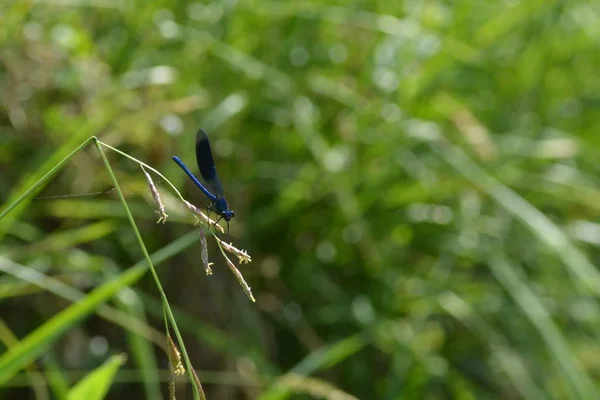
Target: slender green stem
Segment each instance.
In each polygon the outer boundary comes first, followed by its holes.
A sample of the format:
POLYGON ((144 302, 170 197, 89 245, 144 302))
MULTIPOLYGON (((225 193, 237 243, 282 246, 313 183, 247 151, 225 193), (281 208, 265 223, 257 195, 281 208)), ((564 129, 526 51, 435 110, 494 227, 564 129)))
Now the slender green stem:
POLYGON ((149 254, 144 244, 143 240, 131 213, 121 189, 104 152, 99 141, 94 137, 94 142, 102 158, 121 201, 125 209, 131 226, 145 258, 149 264, 152 275, 161 297, 163 305, 178 340, 185 364, 188 376, 193 388, 195 398, 206 400, 201 384, 196 385, 192 370, 192 366, 187 353, 184 343, 169 305, 168 300, 162 286, 149 254))

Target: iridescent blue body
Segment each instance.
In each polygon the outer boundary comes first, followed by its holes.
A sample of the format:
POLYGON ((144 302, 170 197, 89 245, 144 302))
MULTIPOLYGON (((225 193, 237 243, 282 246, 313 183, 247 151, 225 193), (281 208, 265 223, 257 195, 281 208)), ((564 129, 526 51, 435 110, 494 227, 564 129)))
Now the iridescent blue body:
POLYGON ((228 208, 227 202, 223 194, 223 190, 217 174, 215 165, 207 135, 201 128, 196 135, 196 157, 201 176, 205 182, 206 186, 202 184, 199 180, 185 165, 177 156, 172 156, 173 159, 182 169, 195 184, 211 201, 213 210, 229 225, 229 221, 234 217, 234 212, 228 208))

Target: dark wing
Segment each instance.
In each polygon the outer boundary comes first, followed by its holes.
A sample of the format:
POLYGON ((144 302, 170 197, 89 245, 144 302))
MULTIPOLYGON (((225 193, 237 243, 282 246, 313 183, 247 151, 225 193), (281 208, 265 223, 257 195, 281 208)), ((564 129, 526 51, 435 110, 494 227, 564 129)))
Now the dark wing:
POLYGON ((219 179, 217 173, 209 142, 208 137, 204 130, 200 129, 197 134, 196 141, 196 156, 199 169, 201 175, 204 180, 217 198, 223 197, 223 190, 219 179))

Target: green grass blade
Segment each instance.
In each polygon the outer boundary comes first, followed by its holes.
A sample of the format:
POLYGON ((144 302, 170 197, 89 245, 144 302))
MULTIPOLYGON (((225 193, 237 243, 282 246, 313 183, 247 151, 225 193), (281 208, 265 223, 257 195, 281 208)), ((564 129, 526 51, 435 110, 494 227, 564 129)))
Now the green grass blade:
MULTIPOLYGON (((329 368, 341 362, 351 356, 355 354, 367 345, 366 339, 360 335, 355 335, 316 350, 311 353, 304 359, 290 370, 290 374, 303 376, 307 376, 318 371, 329 368)), ((288 398, 292 391, 281 384, 285 382, 286 375, 284 375, 269 389, 259 397, 259 400, 280 400, 288 398)))
POLYGON ((567 391, 572 399, 590 399, 595 398, 597 392, 592 382, 575 357, 573 350, 569 348, 568 340, 561 334, 560 330, 542 303, 535 294, 517 274, 513 265, 505 260, 493 260, 489 265, 494 276, 512 297, 524 314, 538 331, 540 336, 544 341, 551 355, 571 386, 567 391))
MULTIPOLYGON (((85 294, 81 291, 54 278, 48 276, 32 268, 19 264, 0 256, 0 271, 32 284, 49 292, 59 297, 70 301, 74 303, 80 301, 85 298, 85 294)), ((130 332, 152 340, 158 344, 164 346, 164 339, 159 332, 150 327, 142 320, 125 312, 115 309, 107 305, 103 304, 95 311, 97 315, 121 327, 130 332)), ((189 243, 194 243, 190 235, 186 235, 184 240, 189 243)))
POLYGON ((536 384, 532 377, 525 359, 516 351, 512 348, 509 341, 502 332, 494 328, 493 324, 488 323, 483 316, 478 313, 468 302, 452 291, 445 291, 438 296, 438 302, 441 308, 450 314, 454 318, 466 326, 479 340, 483 344, 489 347, 491 351, 491 362, 496 364, 504 373, 515 388, 524 399, 543 400, 547 398, 542 391, 536 384))
POLYGON ((113 221, 99 221, 101 222, 91 223, 85 226, 57 232, 31 244, 27 244, 24 248, 20 247, 14 247, 5 255, 8 257, 16 256, 20 254, 27 254, 28 258, 41 253, 55 253, 74 247, 78 245, 95 241, 112 233, 117 229, 117 224, 113 221))
MULTIPOLYGON (((135 332, 128 331, 127 336, 134 363, 139 367, 142 375, 144 387, 146 394, 145 398, 149 400, 158 400, 162 399, 160 388, 160 377, 158 371, 158 367, 152 343, 143 336, 135 332)), ((140 298, 135 291, 131 289, 127 289, 117 297, 118 306, 124 312, 137 320, 147 324, 146 314, 144 309, 144 305, 140 298)))
POLYGON ((56 400, 66 400, 70 389, 70 383, 58 364, 53 353, 51 352, 45 354, 45 360, 44 364, 45 368, 44 373, 48 383, 56 400))
POLYGON ((98 307, 103 304, 124 288, 136 282, 144 275, 147 270, 145 263, 140 263, 124 272, 118 277, 106 283, 92 291, 84 299, 70 306, 56 315, 27 336, 16 345, 0 356, 0 385, 5 382, 26 365, 42 355, 47 348, 82 319, 95 312, 98 307))
POLYGON ((44 185, 59 171, 63 168, 66 163, 78 152, 96 138, 92 136, 79 145, 73 150, 71 150, 75 144, 81 141, 81 134, 71 136, 73 137, 57 150, 38 170, 25 177, 17 188, 9 195, 7 203, 8 204, 0 214, 0 241, 11 226, 18 218, 20 214, 26 207, 31 200, 30 196, 34 195, 43 189, 44 185), (49 171, 44 173, 43 171, 49 171))
POLYGON ((69 392, 67 399, 70 400, 100 400, 104 399, 110 388, 113 380, 120 367, 126 362, 126 356, 122 355, 114 355, 102 365, 93 371, 76 384, 69 392))

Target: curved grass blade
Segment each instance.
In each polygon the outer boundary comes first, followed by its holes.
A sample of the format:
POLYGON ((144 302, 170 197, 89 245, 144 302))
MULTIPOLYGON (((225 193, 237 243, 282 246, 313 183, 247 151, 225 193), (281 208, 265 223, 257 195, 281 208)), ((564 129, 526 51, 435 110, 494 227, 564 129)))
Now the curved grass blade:
POLYGON ((54 153, 39 170, 27 176, 22 181, 9 197, 7 202, 8 206, 0 213, 0 240, 12 225, 18 218, 20 214, 31 200, 30 196, 34 195, 43 189, 44 185, 78 152, 92 141, 98 140, 93 136, 90 137, 73 150, 68 152, 75 144, 81 140, 80 135, 75 135, 54 153), (38 171, 44 171, 49 170, 44 174, 38 171))

